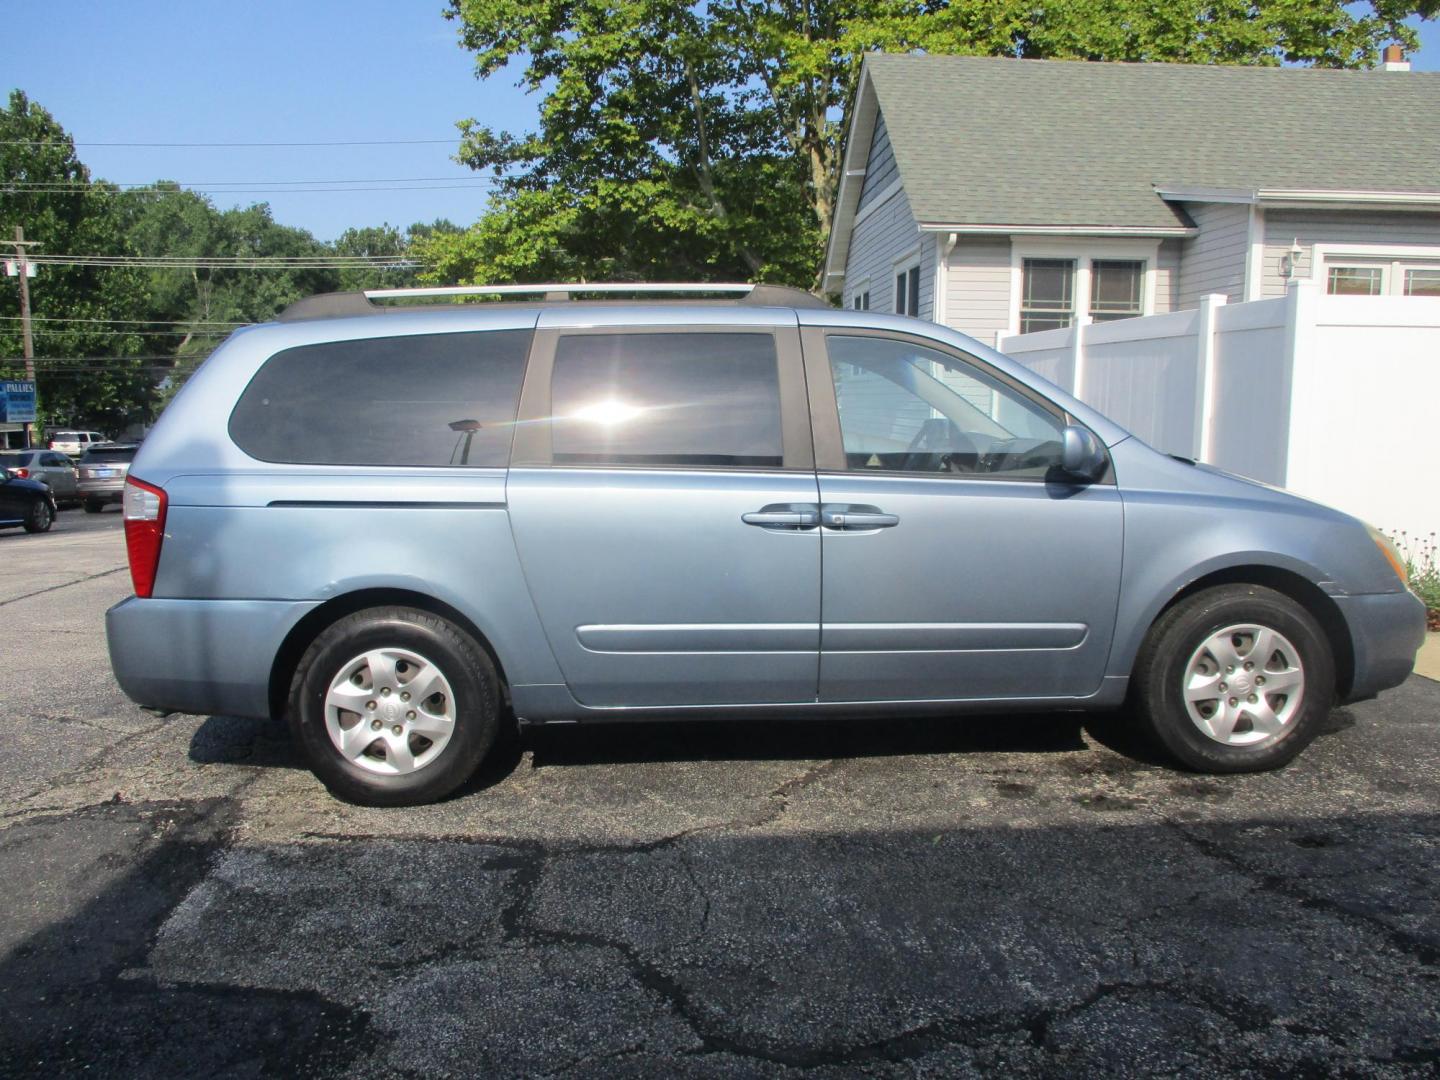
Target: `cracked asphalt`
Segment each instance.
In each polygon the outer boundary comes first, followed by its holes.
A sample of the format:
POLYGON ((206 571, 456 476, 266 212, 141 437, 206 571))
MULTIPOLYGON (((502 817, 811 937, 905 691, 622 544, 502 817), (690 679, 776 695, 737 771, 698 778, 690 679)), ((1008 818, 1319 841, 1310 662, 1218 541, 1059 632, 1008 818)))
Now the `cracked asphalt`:
POLYGON ((1334 712, 1327 733, 1288 770, 1257 777, 1209 778, 1169 770, 1127 740, 1123 718, 1027 717, 858 724, 688 724, 537 731, 509 741, 462 795, 439 806, 400 810, 359 809, 333 801, 301 766, 281 725, 222 717, 146 715, 124 699, 108 672, 101 615, 129 591, 118 516, 67 512, 48 536, 0 533, 1 680, 7 707, 0 729, 0 1076, 944 1076, 1201 1075, 1433 1076, 1440 1068, 1440 685, 1418 677, 1378 700, 1334 712))

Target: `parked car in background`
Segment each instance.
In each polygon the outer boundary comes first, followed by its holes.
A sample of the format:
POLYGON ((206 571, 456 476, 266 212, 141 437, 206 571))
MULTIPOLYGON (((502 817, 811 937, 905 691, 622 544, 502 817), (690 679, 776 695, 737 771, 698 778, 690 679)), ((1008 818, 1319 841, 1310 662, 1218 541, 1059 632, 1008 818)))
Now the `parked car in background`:
POLYGON ((57 507, 53 494, 47 486, 37 481, 19 477, 9 470, 0 469, 0 528, 22 526, 26 532, 37 533, 48 531, 53 524, 57 507))
MULTIPOLYGON (((1424 611, 1392 546, 1357 518, 1157 450, 991 347, 931 322, 863 310, 836 310, 804 292, 771 286, 475 286, 473 293, 539 293, 535 302, 381 308, 362 293, 310 298, 221 344, 174 399, 137 455, 124 494, 124 524, 135 594, 106 613, 110 655, 120 686, 142 706, 195 713, 287 717, 297 744, 325 785, 344 798, 384 806, 435 800, 462 785, 492 746, 501 723, 918 715, 1003 726, 1016 714, 1120 707, 1182 766, 1212 773, 1248 772, 1284 766, 1324 729, 1333 703, 1365 699, 1406 679, 1424 635, 1424 611), (605 292, 673 294, 660 302, 560 299, 605 292), (740 299, 675 301, 674 293, 741 293, 740 299)), ((448 299, 457 289, 382 291, 448 299)))
POLYGON ((138 449, 137 445, 103 444, 89 447, 81 456, 78 468, 80 493, 86 513, 99 513, 107 503, 118 503, 122 501, 126 476, 138 449))
POLYGON ((31 479, 45 484, 54 494, 57 505, 77 505, 80 500, 77 471, 74 465, 65 454, 51 450, 30 449, 28 450, 0 451, 0 468, 8 469, 21 479, 31 479))
POLYGON ((77 458, 85 449, 92 445, 105 443, 111 441, 100 432, 85 430, 60 430, 51 432, 46 444, 48 448, 77 458))

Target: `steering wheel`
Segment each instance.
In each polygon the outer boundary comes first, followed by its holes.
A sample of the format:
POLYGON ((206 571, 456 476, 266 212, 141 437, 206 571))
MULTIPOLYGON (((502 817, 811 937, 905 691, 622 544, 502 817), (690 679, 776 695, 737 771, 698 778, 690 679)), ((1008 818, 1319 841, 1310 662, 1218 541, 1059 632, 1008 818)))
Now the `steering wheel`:
POLYGON ((903 466, 905 471, 931 471, 974 472, 974 464, 963 464, 956 458, 965 455, 971 463, 978 461, 978 449, 972 440, 951 421, 945 418, 932 418, 924 421, 909 444, 903 466), (943 454, 938 471, 933 468, 935 454, 943 454))

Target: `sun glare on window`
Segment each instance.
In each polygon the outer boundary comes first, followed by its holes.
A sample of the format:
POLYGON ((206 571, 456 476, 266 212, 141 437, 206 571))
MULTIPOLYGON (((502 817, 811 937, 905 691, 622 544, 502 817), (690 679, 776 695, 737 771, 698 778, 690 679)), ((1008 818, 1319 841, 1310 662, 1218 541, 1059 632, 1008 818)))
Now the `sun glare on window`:
POLYGON ((572 419, 608 426, 615 426, 633 420, 646 411, 644 408, 612 399, 591 404, 578 409, 571 415, 572 419))

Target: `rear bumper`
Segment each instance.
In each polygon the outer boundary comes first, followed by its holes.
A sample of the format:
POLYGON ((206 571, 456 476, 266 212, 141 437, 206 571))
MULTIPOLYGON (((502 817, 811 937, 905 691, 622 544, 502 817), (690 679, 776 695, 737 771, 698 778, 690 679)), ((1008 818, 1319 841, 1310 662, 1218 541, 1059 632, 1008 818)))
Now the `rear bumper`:
POLYGON ((122 500, 125 483, 125 477, 96 480, 80 480, 78 484, 79 494, 82 498, 112 501, 118 501, 122 500))
POLYGON ((159 710, 204 714, 219 714, 262 718, 270 716, 269 684, 273 662, 285 637, 304 615, 318 606, 318 601, 184 600, 129 597, 106 612, 106 629, 112 669, 123 691, 139 705, 159 710))
POLYGON ((1381 691, 1398 685, 1411 675, 1417 651, 1425 639, 1426 625, 1425 609, 1422 602, 1409 591, 1398 593, 1333 597, 1349 628, 1354 654, 1354 677, 1345 701, 1356 701, 1373 697, 1381 691))

